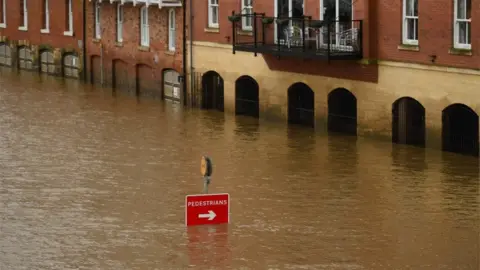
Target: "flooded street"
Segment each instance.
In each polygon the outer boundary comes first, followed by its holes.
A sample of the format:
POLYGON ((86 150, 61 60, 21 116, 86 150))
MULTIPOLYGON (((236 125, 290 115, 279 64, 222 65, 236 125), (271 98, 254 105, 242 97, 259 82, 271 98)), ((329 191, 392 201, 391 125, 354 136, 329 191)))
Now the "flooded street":
POLYGON ((288 128, 282 123, 258 123, 248 118, 237 118, 227 114, 188 109, 166 102, 143 100, 85 86, 78 82, 60 80, 27 73, 21 76, 0 69, 0 270, 67 269, 113 269, 356 269, 374 270, 405 269, 461 269, 480 270, 480 200, 478 159, 459 155, 349 137, 315 134, 304 128, 288 128), (185 195, 201 192, 200 159, 205 153, 212 158, 214 166, 210 192, 228 192, 231 197, 231 222, 228 226, 185 228, 185 195))

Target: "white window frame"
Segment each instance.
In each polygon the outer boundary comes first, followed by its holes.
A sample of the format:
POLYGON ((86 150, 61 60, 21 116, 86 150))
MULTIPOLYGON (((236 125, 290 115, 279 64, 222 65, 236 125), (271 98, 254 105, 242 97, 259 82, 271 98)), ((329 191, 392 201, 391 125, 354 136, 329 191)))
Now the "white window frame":
POLYGON ((28 29, 28 0, 24 0, 23 5, 24 16, 23 19, 23 25, 18 28, 19 30, 23 31, 27 31, 28 29))
POLYGON ((0 0, 2 5, 2 16, 0 26, 0 28, 5 28, 7 27, 6 16, 6 4, 7 0, 0 0))
POLYGON ((253 16, 253 0, 241 0, 242 6, 241 4, 242 12, 242 30, 247 31, 252 31, 253 27, 253 20, 255 19, 253 16), (251 15, 250 20, 247 19, 250 19, 246 17, 249 15, 251 15), (247 23, 250 22, 250 24, 247 23))
POLYGON ((140 13, 140 45, 145 47, 149 47, 150 44, 149 27, 148 5, 147 7, 146 5, 141 8, 140 13))
POLYGON ((43 33, 49 33, 49 4, 49 0, 43 0, 45 4, 44 17, 45 15, 45 28, 41 29, 40 32, 43 33))
MULTIPOLYGON (((471 0, 454 0, 454 48, 461 49, 471 50, 471 41, 472 37, 471 24, 471 17, 466 19, 466 15, 467 14, 457 14, 459 13, 458 8, 458 1, 464 1, 466 6, 468 1, 470 1, 470 6, 472 9, 472 5, 471 0), (470 27, 470 36, 468 36, 468 30, 465 34, 467 36, 465 37, 468 41, 468 43, 460 43, 460 24, 462 23, 466 24, 466 28, 469 29, 470 27), (464 19, 460 19, 459 16, 464 17, 465 17, 464 19)), ((470 9, 470 13, 472 12, 470 9)))
POLYGON ((94 22, 95 26, 94 30, 95 38, 97 39, 101 39, 101 5, 99 2, 95 2, 94 7, 94 22))
POLYGON ((175 9, 171 9, 169 10, 168 25, 168 50, 171 51, 175 51, 176 47, 176 18, 175 9))
POLYGON ((208 0, 208 27, 211 28, 219 28, 219 6, 218 1, 220 0, 208 0), (213 14, 213 10, 216 10, 216 18, 214 18, 213 14))
POLYGON ((123 42, 123 27, 124 13, 123 4, 119 3, 117 4, 116 15, 116 24, 117 28, 116 37, 116 41, 120 43, 123 42))
POLYGON ((402 42, 403 44, 412 45, 418 45, 418 28, 419 24, 418 7, 418 1, 416 2, 417 4, 417 15, 413 14, 411 15, 407 15, 407 5, 412 5, 411 10, 414 11, 415 9, 414 5, 415 1, 416 0, 403 0, 403 23, 402 36, 403 34, 402 42), (416 32, 417 34, 416 39, 410 39, 408 38, 409 34, 408 22, 413 20, 414 24, 414 36, 416 32))
POLYGON ((64 33, 65 36, 73 36, 73 15, 72 0, 66 0, 68 1, 67 6, 68 12, 67 10, 68 16, 68 29, 64 33))

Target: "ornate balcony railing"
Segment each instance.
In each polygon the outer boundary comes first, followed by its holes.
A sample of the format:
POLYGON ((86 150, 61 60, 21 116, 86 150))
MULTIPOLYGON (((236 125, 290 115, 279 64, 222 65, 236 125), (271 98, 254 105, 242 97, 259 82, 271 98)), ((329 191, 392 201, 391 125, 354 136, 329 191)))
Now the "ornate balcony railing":
MULTIPOLYGON (((182 2, 181 0, 92 0, 96 1, 100 3, 109 3, 114 4, 112 3, 128 4, 130 3, 134 5, 134 6, 139 5, 148 5, 146 6, 154 5, 160 7, 158 8, 169 7, 182 7, 182 2)), ((89 3, 93 1, 89 0, 89 3)))
POLYGON ((240 51, 253 52, 256 56, 257 53, 304 58, 311 58, 331 60, 353 60, 362 58, 362 20, 342 21, 330 21, 312 20, 310 16, 296 17, 269 17, 262 13, 242 14, 235 14, 233 11, 229 19, 232 23, 232 36, 233 52, 240 51))

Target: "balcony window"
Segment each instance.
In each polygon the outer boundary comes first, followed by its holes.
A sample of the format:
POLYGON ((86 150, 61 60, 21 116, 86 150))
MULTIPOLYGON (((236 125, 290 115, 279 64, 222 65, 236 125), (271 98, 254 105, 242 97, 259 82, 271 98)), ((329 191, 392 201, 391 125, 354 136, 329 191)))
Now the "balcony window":
POLYGON ((242 30, 246 31, 250 31, 252 30, 253 22, 252 18, 253 12, 252 0, 242 0, 242 30))

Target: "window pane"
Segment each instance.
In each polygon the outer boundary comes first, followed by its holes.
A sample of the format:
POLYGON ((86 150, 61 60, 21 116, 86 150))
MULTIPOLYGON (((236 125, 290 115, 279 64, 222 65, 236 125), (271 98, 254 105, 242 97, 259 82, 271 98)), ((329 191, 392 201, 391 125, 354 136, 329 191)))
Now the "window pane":
POLYGON ((413 2, 413 16, 418 16, 418 0, 412 0, 413 2))
POLYGON ((406 2, 406 16, 411 16, 413 15, 412 0, 405 0, 406 2))
POLYGON ((218 24, 218 15, 217 11, 218 11, 217 7, 213 7, 212 10, 212 22, 216 24, 217 22, 218 24))
POLYGON ((461 19, 465 19, 466 11, 466 0, 457 0, 457 18, 461 19))
POLYGON ((412 40, 417 40, 418 34, 418 20, 416 19, 407 19, 407 39, 412 40))

